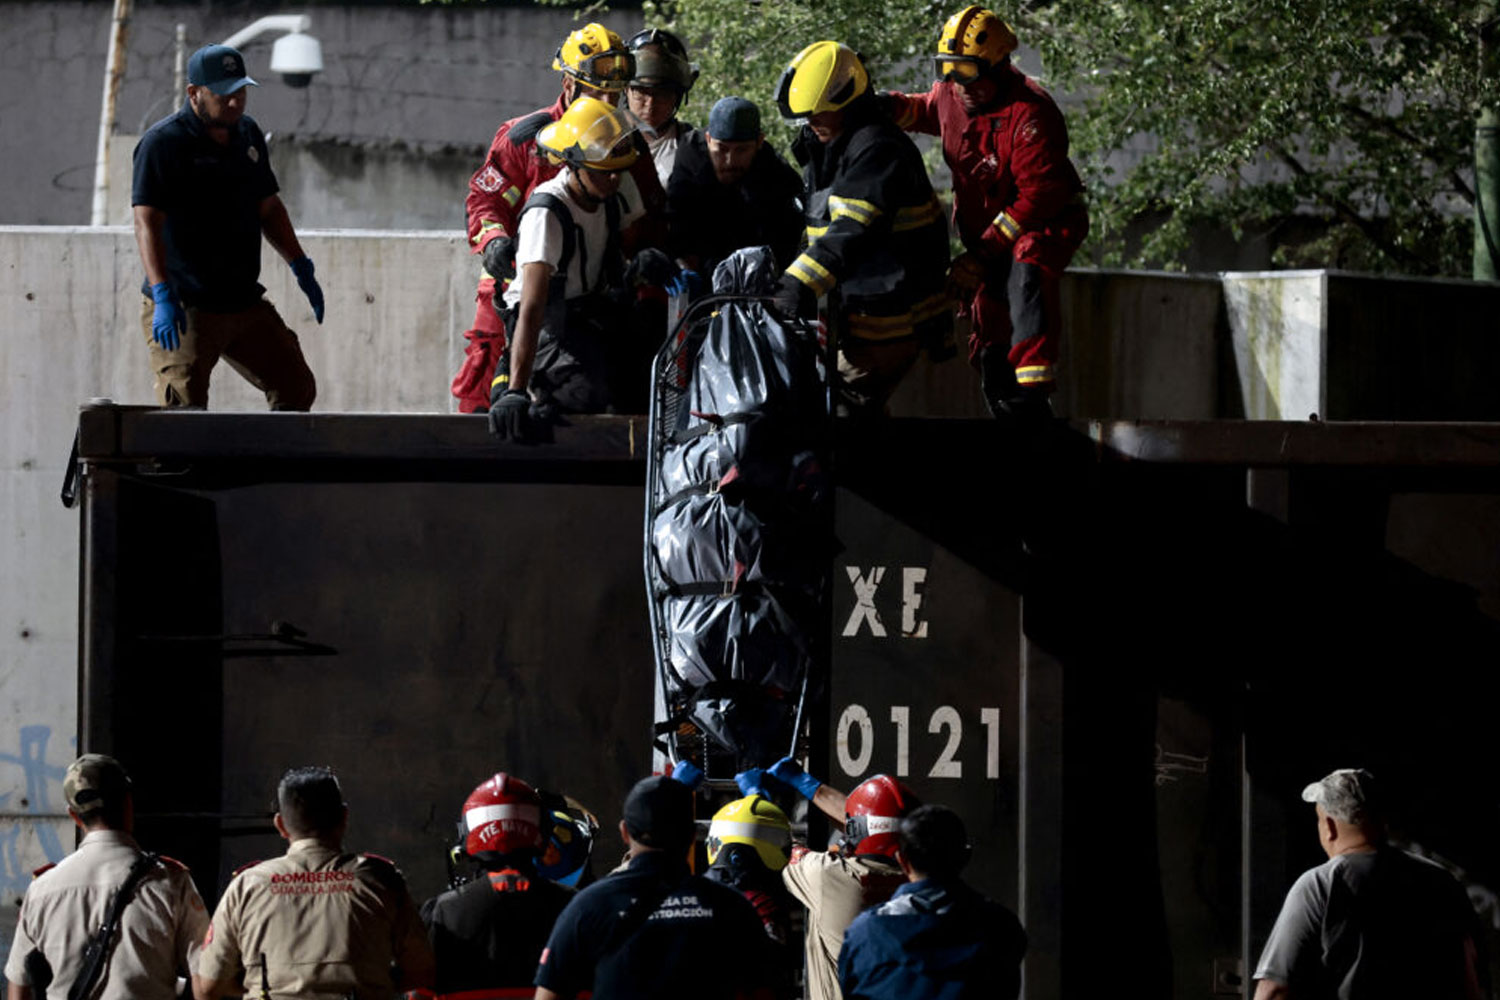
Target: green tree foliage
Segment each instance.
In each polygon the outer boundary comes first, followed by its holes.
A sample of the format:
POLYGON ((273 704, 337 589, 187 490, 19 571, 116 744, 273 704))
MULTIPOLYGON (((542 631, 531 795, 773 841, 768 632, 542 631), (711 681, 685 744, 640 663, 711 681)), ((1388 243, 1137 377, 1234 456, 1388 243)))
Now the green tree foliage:
MULTIPOLYGON (((1089 184, 1094 224, 1088 252, 1101 262, 1178 267, 1194 233, 1206 229, 1268 233, 1283 264, 1466 275, 1472 234, 1472 141, 1480 104, 1500 104, 1496 86, 1478 73, 1477 20, 1489 3, 1470 0, 1050 0, 1000 10, 1041 58, 1046 86, 1065 99, 1076 161, 1089 184), (1317 239, 1297 243, 1312 219, 1317 239)), ((646 22, 674 28, 687 37, 704 72, 693 100, 700 110, 725 93, 751 97, 767 111, 769 133, 783 142, 789 133, 775 121, 772 104, 778 73, 802 46, 824 37, 847 42, 865 56, 878 86, 923 89, 930 84, 931 53, 942 22, 960 5, 875 0, 646 0, 646 22)))
POLYGON ((1169 264, 1179 258, 1196 226, 1227 227, 1238 237, 1248 229, 1276 232, 1309 213, 1327 226, 1320 240, 1280 250, 1283 263, 1431 274, 1467 274, 1472 236, 1472 141, 1480 102, 1496 100, 1495 86, 1479 78, 1477 52, 1479 4, 1462 0, 1184 0, 1168 3, 1059 0, 1021 12, 1022 38, 1039 49, 1054 88, 1083 97, 1083 107, 1072 114, 1073 140, 1093 195, 1098 247, 1119 257, 1131 220, 1152 219, 1134 259, 1169 264))

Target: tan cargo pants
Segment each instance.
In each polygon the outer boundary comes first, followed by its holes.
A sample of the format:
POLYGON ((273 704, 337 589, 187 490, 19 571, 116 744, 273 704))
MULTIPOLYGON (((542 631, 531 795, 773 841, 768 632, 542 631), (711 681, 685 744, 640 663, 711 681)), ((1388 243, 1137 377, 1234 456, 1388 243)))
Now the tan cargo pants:
POLYGON ((242 311, 233 313, 215 313, 185 306, 186 327, 177 350, 163 350, 152 337, 153 300, 145 298, 142 313, 142 324, 155 377, 155 392, 159 404, 165 407, 207 407, 210 374, 221 357, 253 386, 264 392, 271 410, 309 411, 317 393, 315 379, 305 360, 296 334, 288 328, 270 302, 263 300, 242 311))

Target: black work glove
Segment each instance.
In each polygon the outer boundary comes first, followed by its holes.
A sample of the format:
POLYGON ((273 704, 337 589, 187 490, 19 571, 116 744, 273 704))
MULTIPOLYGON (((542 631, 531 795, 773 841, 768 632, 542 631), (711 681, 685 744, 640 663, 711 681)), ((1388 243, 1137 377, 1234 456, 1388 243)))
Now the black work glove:
POLYGON ((524 392, 506 389, 493 396, 489 412, 489 428, 491 433, 501 440, 520 441, 526 440, 529 429, 529 414, 531 403, 529 396, 524 392))
POLYGON ((661 250, 654 248, 645 248, 637 253, 628 266, 625 273, 625 279, 627 287, 637 287, 646 285, 663 287, 677 276, 678 269, 675 263, 661 250))
POLYGON ((816 297, 808 287, 790 275, 783 275, 780 285, 773 298, 773 304, 775 308, 789 318, 809 318, 814 314, 816 307, 816 297))
POLYGON ((510 236, 499 236, 487 243, 481 252, 484 270, 496 280, 498 295, 499 285, 514 279, 516 275, 515 259, 516 255, 516 245, 510 236))

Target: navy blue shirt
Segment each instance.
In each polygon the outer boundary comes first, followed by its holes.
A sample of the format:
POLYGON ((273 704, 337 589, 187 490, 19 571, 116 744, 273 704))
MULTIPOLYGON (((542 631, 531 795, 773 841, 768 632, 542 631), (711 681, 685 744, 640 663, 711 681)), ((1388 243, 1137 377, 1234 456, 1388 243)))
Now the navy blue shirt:
POLYGON ((1012 998, 1018 995, 1020 964, 1026 948, 1026 935, 1013 913, 958 881, 942 883, 929 879, 901 886, 889 901, 861 912, 846 932, 839 958, 839 977, 844 1000, 860 998, 951 1000, 962 998, 1012 998))
POLYGON ((768 940, 758 915, 738 891, 690 873, 685 863, 656 850, 637 855, 626 869, 581 890, 558 918, 536 974, 535 984, 567 998, 589 989, 596 1000, 635 998, 661 1000, 727 998, 766 982, 771 972, 766 957, 768 940))
POLYGON ((167 215, 163 231, 168 282, 181 302, 213 312, 236 312, 257 303, 265 290, 258 282, 261 254, 260 202, 278 191, 263 133, 250 116, 243 116, 230 133, 227 146, 214 141, 186 101, 179 111, 150 127, 135 148, 132 205, 156 207, 167 215))

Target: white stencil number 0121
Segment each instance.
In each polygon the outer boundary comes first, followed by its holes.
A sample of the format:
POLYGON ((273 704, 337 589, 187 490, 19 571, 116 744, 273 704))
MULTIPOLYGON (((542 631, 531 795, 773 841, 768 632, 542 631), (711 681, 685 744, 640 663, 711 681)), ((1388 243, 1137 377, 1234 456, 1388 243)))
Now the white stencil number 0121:
MULTIPOLYGON (((839 765, 846 775, 853 777, 865 774, 873 758, 877 738, 876 725, 868 709, 864 705, 850 704, 841 712, 836 731, 836 746, 839 765)), ((925 775, 932 778, 959 779, 963 777, 963 761, 959 756, 963 738, 963 718, 956 708, 944 704, 932 711, 926 729, 928 734, 940 737, 941 741, 924 741, 937 753, 925 775)), ((912 773, 911 706, 892 706, 889 711, 890 735, 895 745, 895 777, 907 777, 912 773)), ((995 707, 980 708, 980 722, 984 731, 985 753, 985 778, 999 778, 1000 710, 995 707)))

